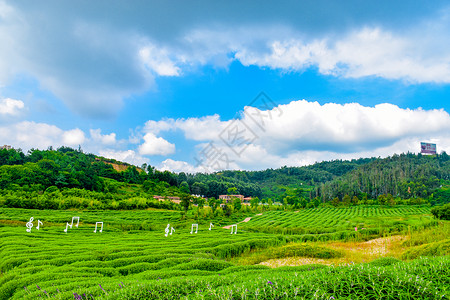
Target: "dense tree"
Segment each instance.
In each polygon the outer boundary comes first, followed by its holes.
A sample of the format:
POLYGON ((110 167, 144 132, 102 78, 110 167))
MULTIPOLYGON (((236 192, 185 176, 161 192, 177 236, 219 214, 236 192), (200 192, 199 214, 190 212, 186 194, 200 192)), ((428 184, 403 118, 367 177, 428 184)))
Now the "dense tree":
POLYGON ((450 203, 448 203, 441 206, 432 207, 431 212, 436 218, 444 220, 450 220, 450 203))

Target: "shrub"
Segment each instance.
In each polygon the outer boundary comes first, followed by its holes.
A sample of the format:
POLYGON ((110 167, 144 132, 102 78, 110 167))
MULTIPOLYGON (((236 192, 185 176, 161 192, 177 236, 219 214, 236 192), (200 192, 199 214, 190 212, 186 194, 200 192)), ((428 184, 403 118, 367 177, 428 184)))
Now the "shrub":
POLYGON ((383 257, 376 259, 369 263, 371 265, 381 267, 385 266, 389 266, 393 264, 401 262, 402 261, 398 259, 393 257, 383 257))
POLYGON ((424 256, 436 256, 449 255, 450 253, 450 239, 448 239, 437 242, 423 245, 412 248, 408 250, 402 255, 402 259, 415 259, 424 256))
POLYGON ((436 218, 444 220, 450 220, 450 203, 440 206, 437 206, 431 209, 431 212, 436 218))

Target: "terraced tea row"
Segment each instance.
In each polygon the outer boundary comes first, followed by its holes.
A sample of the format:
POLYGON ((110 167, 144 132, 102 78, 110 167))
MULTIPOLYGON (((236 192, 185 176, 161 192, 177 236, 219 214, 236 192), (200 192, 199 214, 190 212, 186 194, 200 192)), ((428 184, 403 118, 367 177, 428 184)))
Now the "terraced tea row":
MULTIPOLYGON (((116 299, 146 299, 150 298, 177 299, 182 296, 194 299, 241 298, 291 298, 299 295, 306 298, 346 297, 356 292, 378 289, 380 293, 366 296, 374 298, 392 295, 408 276, 421 276, 419 281, 410 284, 406 289, 411 297, 437 298, 447 294, 449 258, 428 260, 421 264, 405 264, 397 269, 380 269, 368 266, 348 268, 339 268, 319 266, 271 270, 264 266, 237 266, 230 262, 231 258, 260 249, 265 249, 267 255, 307 255, 320 250, 321 255, 328 256, 340 255, 324 248, 312 247, 307 244, 285 244, 289 242, 322 239, 343 239, 349 236, 357 237, 361 232, 378 237, 378 226, 390 228, 394 222, 402 222, 406 225, 425 224, 430 221, 427 207, 383 208, 360 207, 344 209, 331 208, 304 210, 297 212, 266 212, 238 225, 238 234, 232 234, 218 225, 208 231, 209 219, 200 220, 198 234, 189 234, 192 219, 187 219, 178 212, 166 211, 49 211, 0 209, 0 299, 35 299, 39 297, 55 297, 61 299, 111 298, 116 299), (38 231, 26 232, 25 223, 31 215, 44 220, 44 226, 38 231), (269 233, 267 228, 280 228, 284 230, 298 230, 297 224, 304 224, 303 234, 285 235, 269 233), (80 226, 64 233, 62 225, 75 215, 80 216, 80 226), (103 233, 93 233, 93 224, 100 220, 105 222, 103 233), (164 229, 168 222, 177 229, 172 235, 165 236, 164 229), (134 226, 145 222, 149 227, 141 226, 140 230, 123 230, 120 226, 134 226), (367 229, 355 231, 352 225, 363 221, 367 229), (310 234, 323 229, 315 226, 323 226, 324 234, 310 234), (394 271, 399 273, 395 275, 380 273, 394 271), (271 225, 270 220, 279 225, 271 225), (422 289, 432 289, 433 293, 422 289)), ((234 224, 235 220, 227 220, 228 224, 234 224)))
POLYGON ((265 231, 274 232, 270 229, 281 228, 286 229, 283 233, 299 234, 312 233, 316 234, 343 231, 355 231, 365 229, 365 230, 383 227, 390 227, 405 228, 409 226, 431 222, 432 218, 429 207, 413 207, 409 206, 401 207, 364 207, 358 206, 347 208, 336 208, 330 207, 314 209, 307 209, 295 212, 289 211, 281 212, 271 211, 255 217, 251 219, 248 223, 242 224, 242 228, 254 231, 265 231))
POLYGON ((25 287, 29 289, 37 285, 49 292, 54 285, 61 291, 69 291, 74 281, 81 287, 91 287, 103 282, 112 282, 112 278, 124 278, 133 275, 144 278, 183 276, 194 270, 196 275, 206 275, 234 265, 219 259, 235 256, 252 249, 284 244, 289 240, 281 236, 269 236, 265 234, 240 233, 231 235, 229 230, 218 228, 211 231, 207 230, 200 231, 196 234, 184 233, 175 233, 171 236, 165 237, 163 232, 136 232, 125 234, 121 232, 107 231, 97 234, 84 230, 73 230, 68 234, 62 234, 57 226, 30 233, 26 232, 24 227, 0 227, 0 255, 3 259, 0 263, 0 270, 4 275, 0 280, 0 294, 3 300, 13 295, 17 291, 25 287))

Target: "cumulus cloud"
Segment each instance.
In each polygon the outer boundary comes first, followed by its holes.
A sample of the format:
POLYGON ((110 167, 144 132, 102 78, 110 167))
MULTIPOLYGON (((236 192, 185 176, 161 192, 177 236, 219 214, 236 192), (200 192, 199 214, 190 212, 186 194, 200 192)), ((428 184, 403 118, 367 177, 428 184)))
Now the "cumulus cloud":
POLYGON ((152 133, 148 133, 142 138, 144 139, 144 143, 139 146, 139 153, 142 155, 166 155, 173 154, 175 151, 175 145, 160 137, 156 137, 156 135, 152 133))
POLYGON ((25 106, 23 101, 9 98, 5 98, 0 100, 0 115, 2 115, 17 116, 24 107, 25 106))
POLYGON ((25 121, 0 127, 0 138, 3 142, 16 148, 29 149, 34 148, 45 149, 51 146, 53 147, 68 146, 77 146, 82 144, 85 140, 84 132, 79 129, 74 129, 65 131, 56 126, 44 123, 40 123, 25 121))
POLYGON ((77 128, 75 129, 63 132, 62 136, 62 140, 65 146, 66 145, 72 146, 81 145, 85 140, 85 135, 83 131, 77 128))
POLYGON ((433 82, 438 83, 450 83, 450 55, 446 53, 436 53, 433 48, 441 41, 430 39, 419 44, 429 44, 429 48, 422 46, 418 47, 418 38, 414 31, 405 35, 390 32, 378 27, 368 27, 360 30, 350 32, 345 36, 337 39, 327 37, 310 41, 296 38, 284 40, 275 39, 269 42, 268 50, 255 52, 244 49, 236 49, 235 57, 245 65, 254 65, 292 71, 302 71, 311 67, 317 67, 322 74, 351 78, 357 78, 369 76, 375 76, 390 79, 402 80, 415 83, 433 82))
POLYGON ((145 163, 148 163, 148 159, 145 158, 135 152, 136 151, 130 150, 123 150, 105 149, 99 151, 99 155, 104 157, 107 158, 114 159, 118 161, 125 162, 138 166, 140 166, 145 163))
MULTIPOLYGON (((333 103, 321 104, 304 100, 300 100, 264 110, 249 106, 245 108, 241 119, 222 121, 218 115, 208 117, 147 122, 144 130, 158 132, 177 130, 184 132, 186 139, 198 141, 196 160, 199 164, 194 167, 186 162, 167 160, 161 167, 165 169, 190 171, 200 169, 220 170, 225 169, 262 169, 270 167, 304 165, 324 160, 374 156, 386 156, 407 151, 418 152, 420 141, 439 140, 440 150, 450 151, 450 115, 443 110, 403 109, 388 103, 379 104, 372 107, 364 106, 357 103, 337 104, 333 103), (202 134, 206 130, 209 134, 202 134)), ((156 135, 150 134, 151 139, 156 139, 156 135)))
POLYGON ((220 121, 220 117, 217 113, 213 115, 197 118, 176 119, 169 118, 158 121, 150 120, 145 123, 144 132, 158 134, 163 131, 183 130, 186 138, 197 141, 214 140, 219 138, 218 133, 222 131, 229 123, 229 121, 220 121))
MULTIPOLYGON (((412 136, 432 135, 447 130, 450 126, 450 115, 443 110, 402 109, 395 105, 385 103, 370 107, 363 106, 357 103, 340 104, 330 103, 321 105, 317 102, 310 102, 302 100, 279 106, 284 113, 266 121, 264 131, 261 135, 260 143, 269 148, 275 147, 284 149, 321 150, 331 149, 341 152, 360 150, 388 145, 399 139, 412 136)), ((244 117, 245 122, 252 124, 250 117, 244 117)), ((259 113, 266 116, 269 111, 259 113)))
POLYGON ((204 173, 205 169, 200 166, 194 166, 184 161, 175 160, 171 159, 166 159, 157 166, 157 169, 164 171, 166 170, 178 173, 182 172, 189 173, 204 173))
POLYGON ((115 144, 116 142, 116 135, 115 133, 105 134, 101 134, 101 129, 90 129, 90 136, 93 141, 97 143, 102 143, 100 144, 108 145, 115 144))
POLYGON ((176 76, 180 75, 180 68, 176 66, 174 61, 169 58, 169 54, 167 49, 161 48, 150 44, 143 47, 139 50, 139 55, 144 65, 148 67, 152 71, 161 76, 176 76))
MULTIPOLYGON (((89 3, 90 14, 86 14, 86 7, 82 4, 78 7, 61 5, 44 7, 0 0, 0 57, 9 57, 0 61, 0 85, 5 85, 12 81, 17 74, 25 74, 37 80, 42 88, 50 91, 74 111, 92 117, 109 117, 116 114, 122 107, 125 99, 153 88, 157 76, 179 76, 206 64, 226 68, 231 62, 236 60, 247 66, 251 65, 299 72, 312 67, 327 75, 350 78, 373 76, 416 83, 432 82, 450 83, 450 56, 446 45, 450 43, 448 32, 450 10, 443 8, 442 3, 418 5, 424 15, 392 9, 393 3, 368 13, 374 20, 385 14, 390 16, 379 22, 364 23, 368 18, 366 6, 358 8, 366 14, 342 13, 351 9, 329 10, 323 20, 312 22, 307 18, 292 14, 290 6, 270 5, 255 10, 254 6, 242 5, 242 11, 226 4, 202 4, 208 7, 208 18, 201 11, 181 2, 169 9, 164 3, 148 9, 147 4, 138 5, 134 8, 121 9, 120 3, 111 10, 111 4, 99 1, 94 5, 89 3), (343 18, 355 20, 356 29, 343 25, 339 13, 343 18), (401 30, 391 25, 392 20, 406 24, 401 30), (175 18, 160 18, 163 13, 173 13, 175 18), (186 18, 174 21, 180 10, 186 18), (225 10, 236 18, 223 18, 225 10), (246 22, 239 21, 245 11, 253 13, 245 15, 246 22), (46 18, 41 17, 42 9, 49 11, 46 18), (106 10, 112 18, 102 19, 106 10), (216 18, 212 24, 210 15, 216 18), (44 35, 40 28, 46 28, 44 35), (279 20, 285 21, 281 27, 279 20)), ((324 6, 320 4, 303 4, 298 2, 294 11, 306 14, 324 6)))
POLYGON ((255 107, 245 107, 242 119, 221 121, 220 116, 216 115, 199 118, 179 119, 167 119, 160 121, 149 120, 143 130, 152 133, 149 137, 156 138, 154 132, 158 133, 171 130, 181 130, 187 139, 198 141, 222 141, 227 143, 227 139, 236 138, 238 133, 242 133, 244 140, 254 140, 255 144, 263 145, 267 149, 280 149, 287 151, 295 149, 310 150, 333 149, 343 152, 376 147, 390 144, 399 139, 412 136, 432 135, 450 129, 450 115, 442 109, 425 110, 421 109, 402 109, 395 105, 387 103, 379 104, 373 107, 363 106, 357 103, 338 104, 332 103, 321 104, 304 100, 299 100, 267 110, 261 110, 255 107))

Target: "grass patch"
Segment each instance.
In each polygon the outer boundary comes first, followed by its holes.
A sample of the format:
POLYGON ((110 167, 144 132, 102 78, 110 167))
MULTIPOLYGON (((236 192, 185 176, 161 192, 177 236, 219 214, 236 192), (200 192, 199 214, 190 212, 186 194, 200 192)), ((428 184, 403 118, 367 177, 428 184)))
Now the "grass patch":
POLYGON ((411 248, 405 251, 402 256, 402 259, 415 259, 420 257, 429 256, 439 256, 450 255, 450 239, 440 241, 436 242, 422 245, 411 248))
POLYGON ((339 251, 332 249, 311 244, 301 243, 292 243, 279 247, 271 247, 267 249, 252 252, 250 254, 238 257, 232 261, 238 264, 245 265, 250 265, 257 264, 261 262, 266 261, 270 259, 274 259, 292 257, 303 257, 323 259, 328 259, 342 257, 343 253, 339 251))

